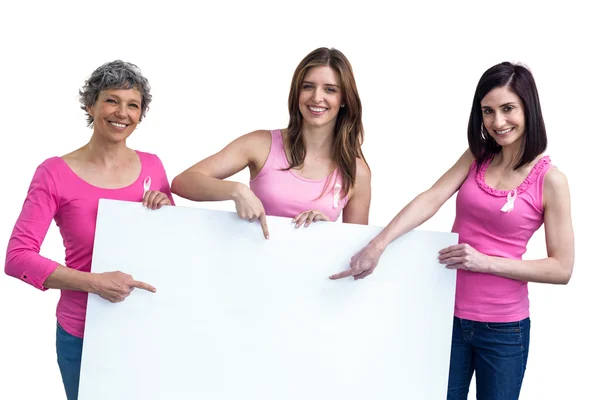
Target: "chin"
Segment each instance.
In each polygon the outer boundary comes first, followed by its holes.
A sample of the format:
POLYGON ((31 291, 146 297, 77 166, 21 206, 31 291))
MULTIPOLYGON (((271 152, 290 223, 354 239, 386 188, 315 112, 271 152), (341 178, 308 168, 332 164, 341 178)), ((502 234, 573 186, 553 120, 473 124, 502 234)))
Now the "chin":
POLYGON ((512 146, 516 144, 520 145, 522 137, 510 138, 512 137, 502 138, 496 138, 498 137, 494 138, 497 144, 504 147, 507 146, 512 146))

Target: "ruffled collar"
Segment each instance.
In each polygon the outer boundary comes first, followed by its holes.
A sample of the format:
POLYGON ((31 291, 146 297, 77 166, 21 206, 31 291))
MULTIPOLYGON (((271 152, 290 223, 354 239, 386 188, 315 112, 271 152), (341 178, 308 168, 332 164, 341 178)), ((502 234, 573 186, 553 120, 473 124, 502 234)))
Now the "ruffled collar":
POLYGON ((509 190, 500 190, 492 188, 485 183, 485 173, 491 161, 491 158, 483 163, 476 174, 476 180, 480 188, 489 194, 501 197, 505 197, 515 189, 518 195, 527 191, 532 184, 536 182, 539 175, 551 161, 549 156, 546 155, 539 159, 531 170, 526 178, 517 188, 509 190))

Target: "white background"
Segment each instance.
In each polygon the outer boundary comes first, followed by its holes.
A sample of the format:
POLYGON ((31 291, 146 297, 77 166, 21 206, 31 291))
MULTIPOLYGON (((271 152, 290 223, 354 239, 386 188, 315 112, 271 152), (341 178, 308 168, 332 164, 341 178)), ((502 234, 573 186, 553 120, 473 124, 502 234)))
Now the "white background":
MULTIPOLYGON (((154 99, 147 117, 129 141, 130 147, 159 154, 171 179, 188 166, 217 151, 239 135, 258 129, 284 128, 288 122, 287 99, 292 72, 303 57, 318 46, 337 47, 352 62, 364 110, 363 119, 366 132, 364 151, 373 173, 371 224, 384 226, 413 197, 430 186, 467 148, 466 129, 474 90, 483 71, 500 61, 521 61, 530 67, 537 81, 549 139, 548 154, 569 179, 576 244, 576 264, 571 282, 566 286, 530 284, 532 327, 530 356, 521 399, 589 398, 595 391, 600 353, 595 326, 599 302, 596 295, 599 276, 595 239, 599 220, 596 199, 593 194, 597 180, 595 159, 599 119, 597 41, 600 36, 597 19, 588 4, 570 1, 555 5, 544 2, 415 2, 396 4, 393 9, 378 2, 255 2, 196 5, 175 1, 157 3, 114 1, 59 2, 9 2, 0 13, 0 139, 0 169, 4 189, 0 219, 0 243, 7 243, 36 166, 48 157, 63 155, 85 144, 91 134, 78 103, 77 91, 92 71, 107 60, 122 59, 138 64, 151 83, 154 99)), ((3 328, 0 343, 0 399, 43 397, 61 399, 63 389, 54 353, 56 291, 42 293, 6 275, 0 278, 0 320, 3 328)), ((453 198, 422 229, 448 231, 454 219, 453 198)), ((61 239, 53 225, 41 253, 62 263, 65 259, 61 239)), ((526 259, 546 257, 543 228, 531 239, 526 259)), ((231 202, 206 206, 233 211, 231 202)), ((233 178, 247 183, 246 171, 233 178)), ((179 206, 191 204, 177 198, 179 206)))

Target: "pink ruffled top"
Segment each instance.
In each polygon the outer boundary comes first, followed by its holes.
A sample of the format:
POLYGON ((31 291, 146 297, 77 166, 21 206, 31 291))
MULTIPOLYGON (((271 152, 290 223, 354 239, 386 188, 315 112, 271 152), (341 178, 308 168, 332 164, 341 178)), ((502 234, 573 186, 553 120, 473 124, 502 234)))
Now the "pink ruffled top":
MULTIPOLYGON (((526 178, 519 186, 510 190, 500 190, 490 187, 485 181, 485 174, 491 160, 484 162, 478 171, 474 162, 467 178, 459 190, 456 201, 456 217, 452 231, 459 234, 459 243, 467 243, 480 252, 487 255, 512 259, 521 259, 533 234, 542 225, 544 216, 543 201, 543 184, 545 175, 552 166, 549 156, 545 156, 539 159, 526 178)), ((528 283, 489 274, 458 270, 455 309, 455 316, 476 321, 489 322, 507 322, 518 321, 529 316, 528 283)))

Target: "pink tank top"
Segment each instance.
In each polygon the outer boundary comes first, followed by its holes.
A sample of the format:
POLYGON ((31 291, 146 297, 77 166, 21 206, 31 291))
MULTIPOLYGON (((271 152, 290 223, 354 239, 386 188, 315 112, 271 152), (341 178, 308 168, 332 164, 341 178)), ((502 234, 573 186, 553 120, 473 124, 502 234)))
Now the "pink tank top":
MULTIPOLYGON (((534 166, 525 180, 515 190, 497 190, 486 185, 484 177, 490 161, 485 162, 478 171, 474 162, 467 178, 459 190, 456 201, 456 217, 452 231, 459 234, 459 243, 467 243, 483 254, 511 259, 521 259, 526 250, 527 243, 535 231, 542 225, 544 214, 542 198, 544 177, 552 165, 548 156, 543 156, 534 166)), ((511 322, 521 320, 529 316, 529 304, 527 283, 525 282, 489 274, 458 270, 455 305, 455 317, 484 322, 511 322)))
POLYGON ((250 188, 261 201, 265 209, 267 215, 293 218, 304 211, 313 210, 320 210, 332 221, 336 221, 347 203, 347 196, 341 197, 342 179, 337 168, 329 177, 318 180, 314 180, 301 177, 291 170, 284 170, 290 166, 285 153, 282 135, 280 130, 271 130, 272 139, 270 151, 265 164, 256 177, 250 181, 250 188))

